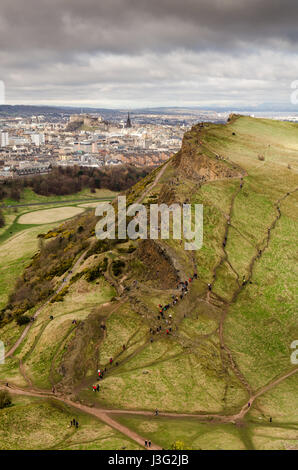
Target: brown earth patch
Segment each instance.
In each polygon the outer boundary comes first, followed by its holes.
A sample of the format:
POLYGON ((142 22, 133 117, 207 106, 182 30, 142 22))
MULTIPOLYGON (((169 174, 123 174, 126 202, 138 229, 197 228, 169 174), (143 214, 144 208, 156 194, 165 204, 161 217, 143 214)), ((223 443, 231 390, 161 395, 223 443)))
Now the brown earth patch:
POLYGON ((173 262, 166 250, 153 240, 143 240, 139 245, 136 254, 138 258, 146 265, 146 272, 144 272, 144 280, 152 280, 157 287, 165 289, 174 288, 177 286, 177 282, 179 282, 179 276, 177 271, 174 266, 173 262))

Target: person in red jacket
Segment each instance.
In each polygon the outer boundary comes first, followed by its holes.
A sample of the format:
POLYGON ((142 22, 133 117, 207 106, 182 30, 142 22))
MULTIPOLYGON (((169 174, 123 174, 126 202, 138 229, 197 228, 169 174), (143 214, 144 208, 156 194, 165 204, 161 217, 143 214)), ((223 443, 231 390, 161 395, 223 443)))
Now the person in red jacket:
POLYGON ((110 365, 112 365, 113 361, 113 359, 111 357, 109 363, 110 361, 110 365))

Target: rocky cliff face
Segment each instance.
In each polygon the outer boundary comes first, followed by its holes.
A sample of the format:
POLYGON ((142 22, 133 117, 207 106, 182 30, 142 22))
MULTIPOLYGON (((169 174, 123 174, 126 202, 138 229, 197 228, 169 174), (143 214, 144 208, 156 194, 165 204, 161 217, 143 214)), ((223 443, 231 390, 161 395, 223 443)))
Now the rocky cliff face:
POLYGON ((183 140, 181 149, 174 158, 172 163, 178 174, 184 178, 188 178, 200 182, 210 181, 244 176, 243 170, 235 165, 229 162, 219 155, 215 154, 204 141, 204 124, 198 124, 192 128, 190 132, 186 133, 183 140))

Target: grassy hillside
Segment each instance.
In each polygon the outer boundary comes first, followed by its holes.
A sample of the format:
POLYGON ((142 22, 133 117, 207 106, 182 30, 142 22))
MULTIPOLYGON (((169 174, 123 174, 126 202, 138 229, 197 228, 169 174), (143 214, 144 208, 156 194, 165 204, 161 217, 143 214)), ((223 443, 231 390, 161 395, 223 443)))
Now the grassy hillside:
MULTIPOLYGON (((77 214, 90 210, 97 205, 100 200, 112 201, 116 194, 108 190, 97 190, 94 194, 86 190, 77 195, 58 197, 46 197, 37 195, 27 188, 24 192, 24 196, 20 202, 18 208, 6 208, 4 212, 6 224, 0 231, 0 245, 1 249, 0 254, 0 309, 6 305, 10 293, 13 291, 16 280, 30 263, 32 256, 36 254, 40 246, 38 235, 56 227, 58 222, 73 218, 77 214), (90 203, 71 202, 74 197, 82 200, 87 199, 97 201, 90 203), (53 201, 61 199, 61 204, 53 204, 53 201)), ((11 201, 6 200, 6 204, 16 204, 16 201, 11 201)))
POLYGON ((26 390, 29 395, 35 389, 51 392, 53 385, 60 398, 67 397, 74 402, 109 410, 114 420, 136 434, 150 438, 160 447, 169 448, 178 440, 195 449, 283 449, 297 446, 297 421, 293 414, 297 406, 297 367, 290 362, 292 340, 298 339, 297 312, 295 301, 297 270, 296 234, 298 226, 297 215, 298 125, 248 117, 232 116, 226 125, 199 124, 186 134, 180 152, 127 192, 128 202, 159 203, 198 203, 204 205, 204 244, 200 251, 184 251, 184 240, 132 241, 98 242, 94 236, 95 217, 91 213, 80 215, 49 232, 39 255, 33 259, 11 301, 3 312, 3 325, 0 336, 11 348, 23 330, 8 315, 22 309, 21 315, 28 313, 19 289, 30 288, 30 293, 47 278, 51 283, 51 302, 41 297, 35 307, 29 306, 29 313, 37 317, 24 339, 0 369, 0 380, 26 390), (181 299, 177 283, 192 278, 188 294, 181 299), (172 304, 160 319, 158 304, 172 304), (72 261, 52 277, 53 269, 62 266, 67 258, 72 261), (97 369, 106 370, 103 380, 97 381, 97 369), (100 392, 93 393, 93 384, 100 384, 100 392), (176 305, 172 305, 173 294, 180 299, 176 305), (156 407, 162 415, 153 417, 156 407))

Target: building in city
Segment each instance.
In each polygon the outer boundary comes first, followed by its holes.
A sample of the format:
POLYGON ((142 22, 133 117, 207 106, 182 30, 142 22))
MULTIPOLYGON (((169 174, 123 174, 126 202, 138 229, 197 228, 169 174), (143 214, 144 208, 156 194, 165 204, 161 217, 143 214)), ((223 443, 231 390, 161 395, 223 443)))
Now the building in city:
POLYGON ((41 133, 33 133, 35 134, 31 134, 31 140, 34 145, 38 147, 39 147, 45 144, 45 135, 41 133))
POLYGON ((0 135, 0 147, 5 147, 9 145, 9 134, 6 132, 1 132, 0 135))

